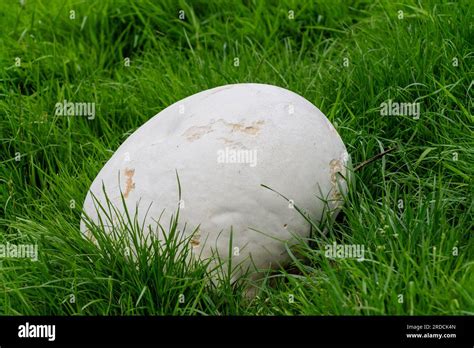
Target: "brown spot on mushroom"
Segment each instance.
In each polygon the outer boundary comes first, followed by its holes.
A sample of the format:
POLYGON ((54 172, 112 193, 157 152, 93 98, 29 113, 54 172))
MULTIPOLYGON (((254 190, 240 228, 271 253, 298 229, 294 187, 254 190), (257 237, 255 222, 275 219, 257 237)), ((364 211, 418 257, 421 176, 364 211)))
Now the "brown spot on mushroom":
POLYGON ((222 137, 221 137, 217 139, 221 140, 226 144, 232 144, 236 143, 232 140, 222 137))
POLYGON ((199 234, 195 234, 195 236, 194 234, 190 240, 190 243, 194 249, 200 245, 200 236, 199 234))
POLYGON ((343 167, 341 161, 336 159, 332 159, 329 164, 330 168, 331 176, 331 180, 334 184, 336 182, 336 178, 335 174, 337 173, 341 173, 343 169, 343 167))
POLYGON ((334 202, 335 209, 336 208, 341 204, 342 196, 339 190, 338 179, 338 173, 342 173, 343 169, 343 166, 340 160, 334 159, 329 162, 330 169, 332 189, 331 192, 331 197, 334 202))
POLYGON ((199 139, 204 135, 209 133, 213 131, 211 125, 207 125, 209 126, 194 126, 186 130, 182 135, 186 137, 191 142, 199 139))
POLYGON ((248 149, 241 143, 243 142, 236 141, 229 139, 221 137, 217 139, 224 141, 222 142, 230 148, 239 149, 248 149))
POLYGON ((231 133, 239 132, 251 135, 255 135, 259 132, 261 127, 265 122, 261 120, 253 122, 249 125, 238 123, 229 123, 222 119, 216 121, 212 120, 210 124, 205 126, 194 126, 187 129, 182 135, 186 137, 188 141, 192 142, 199 139, 206 134, 216 131, 213 128, 214 124, 218 122, 229 128, 231 133))
POLYGON ((338 189, 334 189, 332 192, 332 199, 335 201, 337 201, 336 205, 339 205, 339 201, 343 200, 342 199, 342 196, 338 189))
POLYGON ((253 122, 252 124, 248 126, 238 123, 229 123, 223 122, 226 126, 231 128, 231 132, 240 132, 252 135, 256 135, 260 130, 260 126, 264 124, 264 123, 263 119, 259 121, 253 122))
POLYGON ((135 188, 135 184, 133 181, 133 176, 135 172, 135 169, 133 169, 125 168, 125 174, 126 180, 125 187, 124 198, 127 198, 130 192, 135 188))

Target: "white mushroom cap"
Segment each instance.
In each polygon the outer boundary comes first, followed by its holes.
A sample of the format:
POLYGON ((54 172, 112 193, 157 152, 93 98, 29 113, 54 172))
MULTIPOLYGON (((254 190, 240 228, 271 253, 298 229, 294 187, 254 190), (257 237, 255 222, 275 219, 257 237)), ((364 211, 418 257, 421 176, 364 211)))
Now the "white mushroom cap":
MULTIPOLYGON (((156 226, 156 220, 161 216, 160 222, 166 227, 178 208, 178 188, 176 172, 179 176, 182 191, 179 230, 191 233, 199 226, 199 231, 191 240, 192 251, 204 258, 211 257, 213 250, 225 259, 229 252, 230 231, 232 226, 234 254, 232 262, 250 264, 249 255, 257 268, 268 268, 289 260, 284 243, 294 241, 294 236, 309 237, 310 225, 290 204, 302 209, 316 222, 321 219, 326 204, 317 197, 329 198, 331 208, 337 210, 338 201, 347 190, 345 180, 338 180, 337 171, 347 178, 346 167, 349 161, 348 153, 338 133, 321 111, 304 98, 288 90, 271 85, 247 83, 228 85, 204 91, 186 98, 166 108, 143 125, 122 144, 98 174, 91 186, 84 203, 84 211, 93 221, 98 222, 98 216, 91 192, 105 205, 102 182, 109 198, 122 214, 121 191, 131 215, 139 203, 138 218, 147 225, 156 226), (263 184, 289 198, 290 203, 276 193, 261 186, 263 184)), ((81 229, 85 234, 87 229, 82 221, 81 229)))

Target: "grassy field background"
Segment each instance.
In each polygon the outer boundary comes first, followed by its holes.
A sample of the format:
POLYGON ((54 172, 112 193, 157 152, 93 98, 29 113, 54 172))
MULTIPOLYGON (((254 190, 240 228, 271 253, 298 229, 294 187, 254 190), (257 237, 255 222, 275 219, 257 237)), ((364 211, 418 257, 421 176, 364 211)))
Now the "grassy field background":
POLYGON ((177 314, 283 315, 300 314, 341 315, 373 315, 474 314, 473 170, 474 162, 472 101, 473 1, 187 1, 0 1, 0 244, 38 244, 38 260, 0 258, 0 315, 177 314), (287 88, 305 97, 325 113, 338 130, 356 165, 390 147, 398 149, 358 171, 343 211, 326 236, 318 236, 316 242, 359 244, 366 246, 366 261, 325 258, 321 249, 300 246, 307 262, 295 261, 291 268, 274 273, 263 285, 258 297, 249 302, 227 283, 218 289, 202 283, 206 268, 199 264, 189 268, 168 248, 147 267, 136 268, 122 253, 114 252, 113 244, 99 248, 81 237, 79 230, 82 203, 93 178, 127 136, 159 111, 182 98, 215 86, 241 82, 267 83, 287 88), (64 100, 96 103, 95 118, 55 116, 55 104, 64 100), (420 104, 420 116, 381 116, 380 104, 390 100, 420 104))

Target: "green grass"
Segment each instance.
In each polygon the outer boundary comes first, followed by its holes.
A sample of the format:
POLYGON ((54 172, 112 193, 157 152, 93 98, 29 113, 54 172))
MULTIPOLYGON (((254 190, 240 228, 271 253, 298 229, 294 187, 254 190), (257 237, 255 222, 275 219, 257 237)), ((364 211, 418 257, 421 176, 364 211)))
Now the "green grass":
POLYGON ((228 1, 41 1, 27 0, 24 6, 14 1, 0 2, 0 162, 0 244, 37 243, 39 261, 14 258, 0 259, 0 314, 14 315, 161 314, 212 314, 265 315, 269 314, 374 315, 474 314, 474 284, 473 199, 474 153, 472 103, 473 1, 422 1, 228 1), (296 250, 305 256, 304 261, 295 258, 290 267, 268 275, 256 299, 249 301, 241 296, 243 289, 223 280, 220 288, 201 280, 207 276, 205 264, 186 261, 176 240, 138 250, 138 266, 122 252, 124 245, 104 236, 96 247, 78 233, 82 202, 94 177, 126 137, 152 116, 179 99, 215 86, 243 82, 276 84, 300 94, 320 108, 335 125, 356 165, 391 146, 398 149, 356 172, 344 209, 325 235, 315 235, 308 247, 303 242, 296 250), (64 100, 96 103, 96 118, 54 116, 54 105, 64 100), (324 244, 363 244, 366 250, 365 261, 324 258, 324 244), (380 104, 389 100, 421 103, 420 119, 409 116, 380 116, 380 104), (185 11, 186 20, 178 19, 180 9, 185 11), (288 10, 294 10, 295 20, 288 19, 288 10), (124 58, 130 58, 130 67, 124 66, 124 58), (75 19, 70 19, 70 10, 75 10, 75 19))

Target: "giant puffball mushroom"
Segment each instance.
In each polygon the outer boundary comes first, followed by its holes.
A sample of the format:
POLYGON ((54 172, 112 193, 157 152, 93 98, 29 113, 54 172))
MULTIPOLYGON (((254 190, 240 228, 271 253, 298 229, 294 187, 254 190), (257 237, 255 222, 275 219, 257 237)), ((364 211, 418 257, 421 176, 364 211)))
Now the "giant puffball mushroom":
MULTIPOLYGON (((124 213, 123 199, 132 217, 138 208, 137 219, 146 226, 155 226, 158 219, 166 227, 180 204, 178 231, 189 235, 189 248, 203 259, 219 256, 222 261, 231 255, 233 264, 249 270, 274 268, 290 260, 285 243, 292 245, 298 238, 308 238, 312 228, 296 207, 317 223, 330 208, 334 217, 338 212, 342 197, 347 191, 346 179, 349 156, 337 131, 321 111, 304 98, 286 89, 264 84, 243 83, 222 86, 198 93, 177 102, 157 114, 127 138, 101 170, 91 185, 84 203, 84 211, 93 223, 98 223, 101 212, 97 207, 97 201, 105 206, 104 190, 119 215, 124 213), (177 173, 181 189, 181 201, 178 194, 177 173), (233 253, 229 253, 229 244, 231 240, 233 253)), ((82 220, 81 231, 85 234, 91 234, 82 220)))

